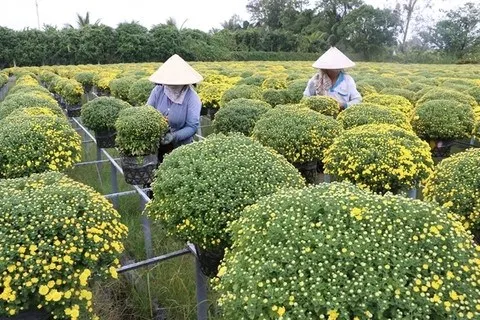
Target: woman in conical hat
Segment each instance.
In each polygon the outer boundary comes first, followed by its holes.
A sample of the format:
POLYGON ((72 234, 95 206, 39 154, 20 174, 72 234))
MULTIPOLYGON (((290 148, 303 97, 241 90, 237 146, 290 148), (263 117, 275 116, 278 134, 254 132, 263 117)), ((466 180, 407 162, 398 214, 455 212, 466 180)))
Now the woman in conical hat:
POLYGON ((318 95, 331 97, 335 99, 339 102, 340 109, 345 109, 354 104, 360 103, 362 100, 361 94, 357 91, 355 82, 352 77, 344 72, 344 69, 355 66, 355 63, 345 56, 341 51, 334 47, 332 47, 319 58, 312 66, 319 69, 318 73, 310 79, 304 92, 304 96, 314 96, 318 95))
POLYGON ((192 85, 202 81, 203 77, 179 56, 175 54, 171 57, 154 73, 148 79, 156 84, 149 97, 147 104, 153 107, 163 114, 167 119, 169 124, 170 130, 161 141, 161 146, 159 152, 159 161, 163 162, 163 156, 175 147, 193 142, 193 138, 199 125, 200 119, 201 101, 194 89, 192 85))

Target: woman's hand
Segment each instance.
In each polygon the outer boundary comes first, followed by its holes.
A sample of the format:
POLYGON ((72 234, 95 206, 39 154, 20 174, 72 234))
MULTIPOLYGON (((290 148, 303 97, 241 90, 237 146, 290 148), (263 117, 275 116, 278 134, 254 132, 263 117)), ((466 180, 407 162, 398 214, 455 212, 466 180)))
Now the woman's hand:
POLYGON ((171 143, 172 141, 173 143, 174 137, 172 133, 168 133, 161 139, 160 143, 163 145, 167 145, 171 143))

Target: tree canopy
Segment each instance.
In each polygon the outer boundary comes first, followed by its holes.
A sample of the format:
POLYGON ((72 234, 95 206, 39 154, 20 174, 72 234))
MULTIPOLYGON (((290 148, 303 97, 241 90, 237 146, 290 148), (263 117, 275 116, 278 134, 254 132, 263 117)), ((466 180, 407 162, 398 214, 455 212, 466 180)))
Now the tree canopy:
POLYGON ((176 52, 190 60, 196 60, 263 59, 269 59, 267 53, 276 53, 278 58, 284 53, 293 53, 287 59, 305 57, 301 54, 317 54, 326 50, 331 46, 336 46, 357 60, 380 60, 395 57, 392 53, 398 50, 406 57, 415 57, 409 52, 442 55, 459 59, 476 54, 480 62, 480 4, 473 2, 447 12, 440 20, 425 26, 422 31, 417 28, 423 23, 421 17, 431 5, 432 0, 398 0, 394 8, 378 9, 361 0, 247 0, 246 5, 251 19, 245 20, 236 15, 221 23, 221 27, 205 32, 184 27, 185 21, 180 25, 172 18, 149 29, 135 21, 121 23, 115 28, 102 24, 100 19, 93 22, 88 12, 83 16, 79 14, 75 26, 67 25, 62 28, 45 25, 42 30, 30 29, 16 31, 0 26, 0 68, 13 65, 74 64, 163 61, 176 52), (408 41, 408 35, 413 33, 408 41))

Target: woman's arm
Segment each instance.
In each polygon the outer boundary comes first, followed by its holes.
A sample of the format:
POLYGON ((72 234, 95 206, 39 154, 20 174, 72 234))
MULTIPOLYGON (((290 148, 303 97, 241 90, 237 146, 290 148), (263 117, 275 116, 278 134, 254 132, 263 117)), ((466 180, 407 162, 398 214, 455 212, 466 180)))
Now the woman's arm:
POLYGON ((349 90, 349 94, 350 100, 347 104, 347 107, 351 105, 358 104, 362 102, 362 98, 361 94, 357 91, 355 80, 354 82, 353 78, 349 77, 349 87, 348 85, 349 90))
POLYGON ((196 93, 192 91, 191 93, 191 97, 188 102, 186 119, 185 126, 177 131, 173 133, 175 141, 182 141, 194 136, 197 131, 199 124, 200 120, 201 102, 199 98, 196 93))
POLYGON ((149 97, 147 101, 147 105, 154 106, 152 107, 156 108, 156 103, 158 100, 159 93, 161 88, 161 85, 156 85, 151 92, 149 97))
POLYGON ((308 81, 307 86, 303 94, 306 97, 314 96, 316 95, 314 82, 315 80, 315 76, 308 81))

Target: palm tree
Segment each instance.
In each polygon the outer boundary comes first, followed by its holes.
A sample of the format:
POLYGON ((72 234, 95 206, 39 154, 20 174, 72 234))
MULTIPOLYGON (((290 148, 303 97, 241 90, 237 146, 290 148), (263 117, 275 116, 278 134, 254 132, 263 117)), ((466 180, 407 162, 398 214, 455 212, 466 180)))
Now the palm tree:
POLYGON ((172 27, 177 28, 177 23, 175 18, 171 17, 170 17, 166 20, 165 25, 172 27))
POLYGON ((188 20, 187 18, 183 23, 182 23, 180 27, 178 27, 176 19, 172 17, 170 17, 166 20, 165 25, 168 26, 169 26, 174 28, 178 30, 182 30, 183 28, 183 27, 188 20))
MULTIPOLYGON (((90 15, 88 11, 87 11, 85 15, 85 17, 83 17, 79 14, 77 12, 77 25, 79 29, 81 29, 85 27, 90 25, 95 25, 95 26, 99 24, 101 20, 99 19, 98 19, 92 24, 90 22, 90 15)), ((65 25, 70 28, 75 28, 70 24, 65 25)))

